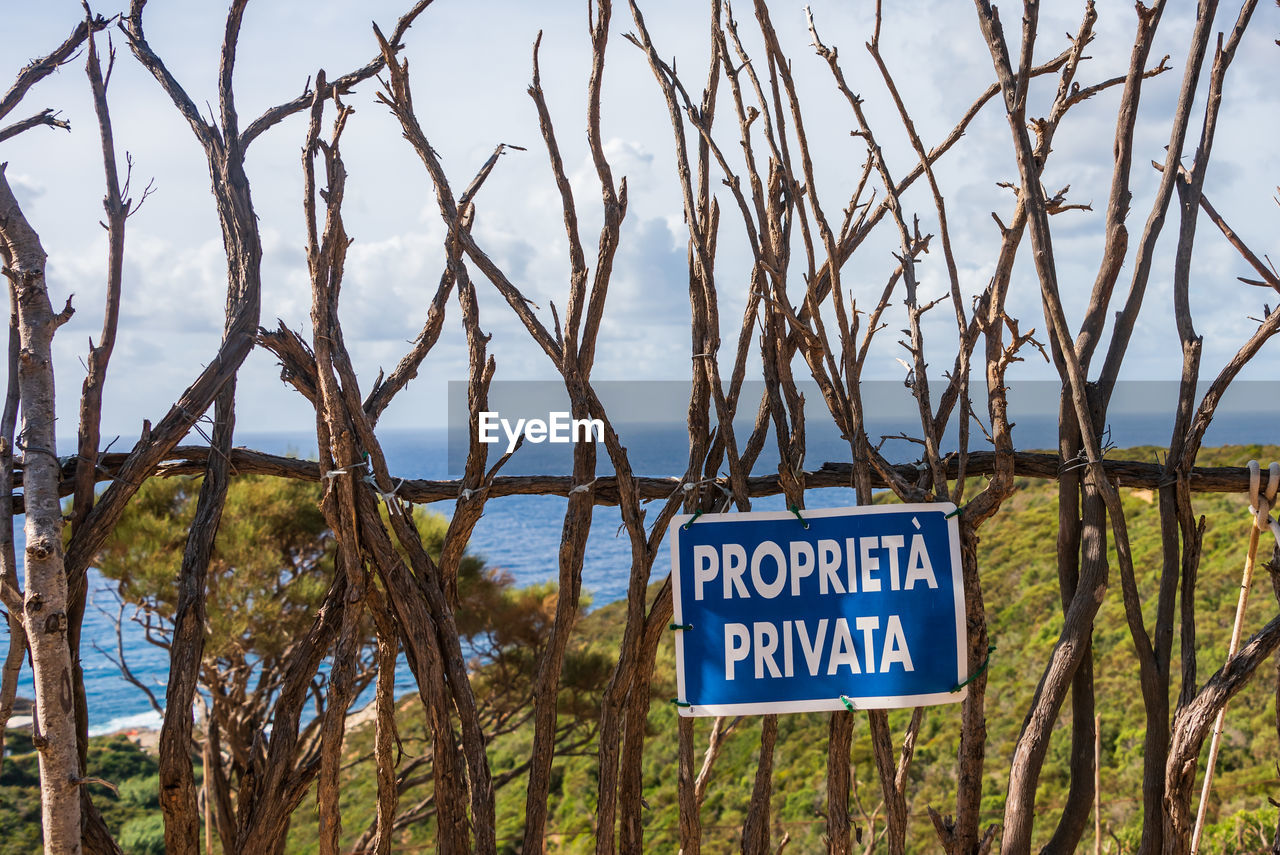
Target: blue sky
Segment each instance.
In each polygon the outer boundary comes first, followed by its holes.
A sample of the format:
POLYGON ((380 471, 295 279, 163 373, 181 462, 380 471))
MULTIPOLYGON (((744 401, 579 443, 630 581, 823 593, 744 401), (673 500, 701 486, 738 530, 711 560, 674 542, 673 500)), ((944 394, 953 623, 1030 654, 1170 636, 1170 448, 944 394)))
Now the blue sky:
MULTIPOLYGON (((406 38, 416 106, 456 188, 464 186, 499 141, 529 147, 506 156, 479 199, 476 237, 550 318, 548 302, 564 305, 569 265, 559 207, 527 88, 533 39, 543 29, 543 82, 578 199, 585 244, 593 247, 599 199, 583 133, 589 53, 584 2, 436 1, 406 38)), ((202 150, 157 85, 134 61, 117 32, 119 57, 110 93, 119 157, 132 153, 137 189, 154 177, 156 191, 129 224, 123 318, 106 394, 104 431, 131 441, 144 418, 158 418, 216 349, 225 297, 225 265, 202 150)), ((680 379, 689 376, 685 242, 666 108, 640 52, 619 37, 634 28, 625 4, 618 4, 606 67, 603 130, 615 176, 627 175, 631 197, 595 371, 598 379, 680 379)), ((394 364, 420 326, 440 273, 443 231, 428 178, 385 109, 374 101, 372 80, 349 100, 357 107, 344 140, 348 180, 347 229, 352 238, 342 312, 347 339, 364 385, 394 364)), ((105 260, 99 144, 81 59, 35 87, 11 120, 53 106, 72 122, 72 133, 37 129, 0 145, 0 161, 49 254, 49 282, 55 304, 74 291, 77 314, 54 339, 62 434, 71 434, 87 339, 100 330, 105 260)), ((1277 63, 1280 9, 1262 2, 1232 70, 1205 193, 1256 252, 1276 258, 1280 243, 1277 63)), ((375 52, 370 20, 388 32, 403 9, 393 2, 298 4, 253 0, 245 19, 235 86, 242 122, 297 94, 318 67, 333 76, 365 63, 375 52)), ((969 3, 905 0, 887 4, 881 46, 926 143, 937 142, 994 76, 969 3)), ((1054 218, 1055 240, 1068 315, 1077 324, 1100 254, 1118 88, 1072 110, 1057 137, 1045 183, 1097 208, 1054 218)), ((247 162, 264 241, 263 323, 279 317, 306 336, 309 301, 300 204, 303 120, 296 116, 256 140, 247 162)), ((993 102, 939 168, 966 295, 978 293, 991 275, 998 238, 990 211, 1007 215, 1012 197, 995 182, 1017 179, 1007 125, 993 102)), ((800 85, 825 206, 843 205, 863 160, 852 118, 810 45, 801 4, 770 4, 800 85)), ((1201 220, 1193 287, 1197 329, 1206 336, 1204 372, 1213 374, 1248 334, 1272 293, 1236 282, 1250 272, 1211 225, 1201 220)), ((147 36, 197 103, 216 103, 216 68, 224 3, 154 3, 147 9, 147 36)), ((812 5, 824 41, 839 46, 850 83, 863 97, 895 175, 915 162, 886 93, 862 45, 870 37, 872 2, 815 1, 812 5)), ((1140 120, 1129 228, 1136 236, 1147 216, 1157 176, 1147 163, 1162 158, 1191 28, 1190 3, 1170 3, 1153 56, 1169 55, 1173 71, 1148 82, 1140 120)), ((1173 212, 1123 379, 1175 379, 1180 369, 1168 282, 1177 214, 1173 212)), ((2 2, 7 27, 0 31, 0 88, 31 58, 47 53, 68 34, 81 14, 78 1, 2 2)), ((245 431, 306 430, 314 424, 308 404, 281 383, 270 355, 254 352, 241 375, 240 426, 245 431)), ((465 348, 452 304, 445 334, 416 381, 386 415, 388 427, 442 424, 445 382, 466 378, 465 348)), ((705 77, 707 11, 702 3, 644 2, 654 41, 695 90, 705 77)), ((499 379, 551 378, 552 368, 493 290, 482 284, 482 326, 492 335, 499 379)), ((1125 72, 1134 24, 1131 4, 1105 4, 1080 78, 1086 85, 1125 72)), ((726 345, 737 336, 749 257, 736 217, 725 216, 718 269, 726 345)), ((846 267, 845 283, 864 304, 875 299, 893 262, 894 238, 888 228, 846 267)), ((1055 55, 1078 28, 1083 3, 1051 0, 1044 8, 1037 59, 1055 55)), ((1028 327, 1043 328, 1038 292, 1024 246, 1009 310, 1028 327)), ((928 317, 929 360, 938 372, 950 367, 954 334, 950 311, 941 306, 928 317)), ((904 325, 899 305, 867 368, 871 379, 901 379, 895 331, 904 325)), ((925 296, 942 294, 946 269, 937 250, 919 268, 925 296)), ((921 187, 903 199, 927 231, 937 231, 932 202, 921 187)), ((1054 376, 1038 358, 1016 367, 1013 381, 1054 376)), ((1273 342, 1248 376, 1274 378, 1277 352, 1273 342)), ((1054 82, 1033 88, 1031 113, 1047 110, 1054 82)), ((1239 6, 1224 3, 1218 27, 1229 27, 1239 6)), ((721 138, 735 149, 736 129, 724 124, 721 138)), ((743 32, 751 33, 749 10, 740 2, 743 32)))

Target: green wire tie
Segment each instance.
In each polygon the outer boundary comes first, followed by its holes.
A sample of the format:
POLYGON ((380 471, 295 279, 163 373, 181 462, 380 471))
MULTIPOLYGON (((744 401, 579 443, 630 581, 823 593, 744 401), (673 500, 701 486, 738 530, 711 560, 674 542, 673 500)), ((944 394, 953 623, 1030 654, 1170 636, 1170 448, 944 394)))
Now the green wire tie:
POLYGON ((857 708, 849 697, 845 695, 841 695, 839 699, 846 708, 851 712, 856 712, 857 708))
POLYGON ((681 527, 684 529, 689 529, 693 522, 697 520, 704 512, 700 509, 694 511, 692 517, 681 527))
POLYGON ((964 506, 959 506, 953 511, 943 516, 945 520, 962 514, 967 506, 967 504, 964 506))
POLYGON ((951 693, 957 693, 961 689, 986 672, 992 652, 996 650, 995 644, 990 644, 988 649, 987 656, 977 670, 965 680, 959 683, 950 690, 951 693))
POLYGON ((669 630, 674 631, 685 631, 693 629, 693 624, 679 624, 673 623, 669 625, 669 630))
POLYGON ((801 522, 806 530, 810 527, 808 522, 803 517, 799 508, 793 505, 789 507, 790 512, 794 514, 801 522))
POLYGON ((677 698, 672 698, 669 702, 678 707, 689 708, 693 706, 691 703, 681 701, 677 698))

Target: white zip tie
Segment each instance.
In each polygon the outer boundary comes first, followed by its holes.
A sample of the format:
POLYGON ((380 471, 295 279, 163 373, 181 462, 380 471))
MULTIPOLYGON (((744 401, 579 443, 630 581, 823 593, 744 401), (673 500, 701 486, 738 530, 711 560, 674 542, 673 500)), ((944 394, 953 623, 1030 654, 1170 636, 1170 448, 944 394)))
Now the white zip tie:
POLYGON ((378 486, 373 472, 369 470, 369 473, 361 480, 370 485, 381 498, 387 506, 390 513, 395 507, 392 501, 405 480, 404 478, 397 479, 397 483, 389 493, 381 490, 378 486))
POLYGON ((713 484, 723 491, 725 491, 724 487, 720 486, 717 478, 712 477, 692 482, 680 482, 668 497, 668 499, 675 496, 677 492, 681 492, 688 493, 705 484, 713 484))
POLYGON ((569 491, 569 495, 588 492, 595 483, 598 478, 594 478, 589 482, 574 487, 569 491))
POLYGON ((372 470, 371 464, 367 459, 362 462, 338 469, 328 471, 323 476, 323 480, 328 480, 349 472, 363 468, 367 469, 371 476, 372 470))

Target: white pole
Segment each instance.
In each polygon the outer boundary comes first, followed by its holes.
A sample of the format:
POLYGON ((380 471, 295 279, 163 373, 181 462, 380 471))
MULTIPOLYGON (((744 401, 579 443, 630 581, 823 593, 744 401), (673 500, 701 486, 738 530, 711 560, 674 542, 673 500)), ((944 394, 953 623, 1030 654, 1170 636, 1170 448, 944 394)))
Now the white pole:
MULTIPOLYGON (((1251 581, 1255 563, 1260 531, 1270 528, 1270 503, 1274 500, 1280 480, 1280 464, 1272 463, 1265 501, 1259 494, 1260 473, 1257 461, 1250 461, 1251 486, 1250 491, 1251 507, 1254 512, 1249 544, 1228 654, 1228 661, 1238 653, 1251 581)), ((1192 855, 1198 854, 1211 785, 1225 719, 1226 703, 1216 716, 1190 851, 1192 855)))
POLYGON ((1102 849, 1101 803, 1100 784, 1101 779, 1100 770, 1101 748, 1101 715, 1095 715, 1095 734, 1094 753, 1095 767, 1094 771, 1095 803, 1094 807, 1095 821, 1095 838, 1094 855, 1101 855, 1102 849))

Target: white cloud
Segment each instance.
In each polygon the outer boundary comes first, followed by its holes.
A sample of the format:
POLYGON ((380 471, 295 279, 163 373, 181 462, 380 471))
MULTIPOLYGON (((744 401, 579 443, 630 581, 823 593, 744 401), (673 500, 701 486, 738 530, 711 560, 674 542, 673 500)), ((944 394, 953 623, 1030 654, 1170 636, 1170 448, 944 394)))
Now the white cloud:
MULTIPOLYGON (((527 87, 533 36, 544 28, 541 75, 576 200, 587 263, 595 270, 601 194, 584 133, 588 47, 581 3, 524 4, 486 0, 463 7, 433 6, 407 37, 417 109, 457 194, 501 140, 526 146, 503 157, 478 199, 475 237, 552 325, 550 305, 565 310, 570 265, 561 207, 527 87)), ((161 414, 217 346, 225 297, 225 262, 202 151, 155 82, 122 50, 111 92, 119 151, 135 155, 135 188, 154 175, 158 192, 129 224, 123 316, 113 382, 108 394, 110 419, 132 431, 144 414, 161 414)), ((667 108, 642 54, 620 37, 635 26, 619 6, 606 65, 602 127, 615 181, 627 178, 630 199, 601 338, 596 377, 688 377, 687 239, 667 108)), ((356 107, 343 140, 348 172, 346 222, 351 237, 342 302, 346 338, 364 385, 399 358, 421 326, 442 272, 444 228, 427 174, 385 108, 374 100, 372 80, 347 100, 356 107)), ((34 131, 4 144, 10 182, 47 247, 55 302, 74 290, 79 313, 56 340, 62 412, 74 414, 86 338, 99 334, 105 256, 101 219, 101 164, 92 109, 79 68, 68 66, 28 96, 32 110, 52 104, 73 122, 73 134, 34 131)), ((1260 11, 1231 70, 1206 193, 1256 251, 1276 256, 1276 151, 1275 10, 1260 11)), ((994 76, 971 7, 928 0, 886 4, 881 49, 927 146, 937 143, 994 76)), ((363 63, 375 52, 368 19, 388 27, 403 10, 392 0, 379 0, 354 15, 324 3, 303 20, 283 6, 250 7, 237 73, 237 97, 244 119, 291 95, 322 65, 331 75, 363 63), (292 35, 283 51, 276 35, 286 23, 292 35)), ((1060 278, 1069 317, 1077 324, 1099 263, 1118 87, 1072 109, 1057 136, 1045 178, 1051 192, 1070 183, 1070 200, 1094 206, 1053 220, 1060 278)), ((255 141, 248 165, 263 236, 263 321, 279 317, 306 335, 311 304, 300 209, 302 121, 296 116, 255 141)), ((991 211, 1008 221, 1013 196, 995 183, 1017 177, 1008 129, 996 98, 938 167, 966 301, 987 286, 999 240, 991 211)), ((862 169, 864 145, 848 135, 855 123, 824 62, 813 54, 801 9, 776 5, 772 16, 793 61, 824 209, 837 219, 862 169)), ((1129 257, 1117 288, 1118 301, 1128 288, 1133 256, 1159 177, 1148 163, 1162 159, 1193 20, 1182 9, 1168 11, 1149 64, 1170 53, 1172 71, 1146 82, 1135 147, 1129 257)), ((1221 365, 1246 333, 1266 294, 1233 280, 1248 271, 1209 223, 1201 219, 1193 286, 1198 328, 1206 334, 1205 367, 1221 365)), ((864 43, 870 36, 870 5, 814 2, 823 41, 836 46, 896 177, 917 160, 864 43)), ((149 9, 149 35, 198 104, 214 103, 220 12, 169 12, 149 9)), ((1125 377, 1176 377, 1180 364, 1169 304, 1176 199, 1171 208, 1125 377)), ((736 342, 750 261, 739 212, 715 167, 711 184, 721 204, 721 236, 716 268, 726 355, 736 342)), ((494 288, 471 266, 501 379, 555 376, 553 367, 494 288)), ((660 54, 674 59, 696 99, 706 74, 705 9, 656 0, 645 8, 660 54)), ((79 18, 79 8, 65 3, 22 8, 0 37, 0 77, 11 77, 36 44, 56 44, 79 18)), ((466 353, 453 299, 441 341, 388 423, 415 423, 446 379, 466 376, 466 353)), ((241 385, 245 423, 307 428, 309 415, 278 398, 296 396, 276 380, 269 357, 254 354, 241 385)), ((1125 72, 1135 23, 1132 9, 1104 7, 1079 77, 1083 86, 1125 72)), ((865 310, 878 296, 900 246, 888 219, 843 271, 844 283, 865 310)), ((1044 326, 1029 244, 1020 251, 1009 309, 1027 328, 1044 326)), ((1081 9, 1070 3, 1044 8, 1037 60, 1055 55, 1078 26, 1081 9)), ((872 355, 870 376, 899 377, 897 331, 906 324, 899 293, 872 355)), ((954 313, 943 303, 925 318, 933 370, 949 369, 954 313)), ((948 286, 939 240, 919 266, 922 300, 942 295, 948 286)), ((735 164, 742 158, 728 88, 722 85, 715 135, 735 164)), ((938 231, 933 199, 921 180, 902 200, 924 231, 938 231)), ((1031 89, 1031 115, 1046 112, 1057 81, 1046 77, 1031 89)), ((1015 368, 1015 376, 1054 377, 1037 357, 1015 368)), ((748 14, 738 11, 748 51, 763 56, 748 14)), ((797 254, 790 287, 799 294, 804 262, 797 254)))

